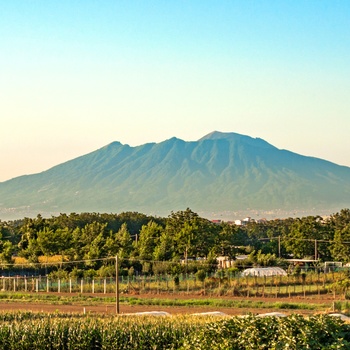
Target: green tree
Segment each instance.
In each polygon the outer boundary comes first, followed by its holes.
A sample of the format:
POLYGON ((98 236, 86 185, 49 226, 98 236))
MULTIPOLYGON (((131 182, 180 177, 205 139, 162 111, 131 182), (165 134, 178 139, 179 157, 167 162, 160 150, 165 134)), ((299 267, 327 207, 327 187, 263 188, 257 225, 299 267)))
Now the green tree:
POLYGON ((332 256, 335 261, 339 261, 347 263, 350 262, 350 223, 347 224, 347 225, 341 228, 335 230, 334 239, 331 245, 330 249, 332 256))
POLYGON ((116 235, 116 244, 118 248, 118 256, 121 258, 128 258, 133 248, 132 243, 132 239, 126 223, 123 223, 116 235))
POLYGON ((171 260, 174 256, 174 244, 173 239, 169 233, 170 232, 164 231, 161 235, 159 239, 159 242, 155 248, 153 256, 155 260, 160 261, 164 261, 171 260))
POLYGON ((333 230, 333 231, 342 229, 350 224, 350 209, 342 209, 341 211, 332 215, 327 221, 330 226, 333 230))
POLYGON ((247 237, 244 231, 240 229, 240 227, 236 225, 232 225, 227 223, 223 223, 220 225, 220 229, 217 235, 215 235, 215 241, 213 251, 217 256, 228 256, 231 260, 235 258, 236 254, 239 250, 239 247, 244 246, 247 242, 247 237))
POLYGON ((180 253, 184 256, 186 266, 187 266, 188 260, 188 256, 195 256, 196 254, 196 249, 198 237, 198 228, 194 223, 192 224, 188 222, 184 222, 183 226, 180 230, 175 236, 175 239, 177 243, 177 248, 180 253))
POLYGON ((90 260, 90 261, 87 266, 95 267, 100 266, 100 264, 93 260, 101 259, 105 240, 102 233, 99 234, 99 235, 94 238, 90 245, 86 246, 84 250, 85 252, 84 256, 83 257, 84 260, 90 260))
POLYGON ((201 218, 195 213, 188 208, 184 211, 172 212, 167 220, 165 230, 169 236, 172 238, 174 246, 174 252, 180 257, 185 257, 185 259, 190 256, 203 257, 207 255, 214 245, 215 235, 218 230, 216 226, 208 220, 201 218))
MULTIPOLYGON (((289 253, 293 254, 293 257, 297 258, 314 257, 315 255, 315 248, 317 248, 317 240, 322 240, 328 238, 328 233, 325 225, 324 227, 322 218, 318 216, 309 216, 301 219, 296 219, 290 227, 290 231, 287 237, 283 237, 285 238, 284 245, 289 253)), ((329 255, 329 252, 325 251, 317 251, 317 257, 320 257, 329 255)))
POLYGON ((62 229, 58 229, 55 231, 49 228, 45 227, 44 229, 38 232, 37 238, 37 242, 38 246, 42 252, 46 256, 60 255, 64 256, 66 252, 70 249, 71 245, 71 241, 72 235, 68 228, 62 229))
POLYGON ((12 253, 13 255, 14 248, 11 242, 9 241, 2 241, 0 237, 0 263, 3 264, 11 264, 12 262, 12 253))
POLYGON ((81 229, 78 227, 75 228, 72 233, 72 239, 74 255, 74 260, 80 260, 89 257, 91 260, 93 255, 95 257, 99 257, 103 252, 102 248, 105 244, 106 228, 107 224, 94 221, 94 222, 87 224, 81 229))
POLYGON ((153 221, 151 221, 146 224, 142 226, 137 243, 135 240, 135 245, 136 255, 142 260, 152 260, 154 256, 154 252, 164 228, 153 221))

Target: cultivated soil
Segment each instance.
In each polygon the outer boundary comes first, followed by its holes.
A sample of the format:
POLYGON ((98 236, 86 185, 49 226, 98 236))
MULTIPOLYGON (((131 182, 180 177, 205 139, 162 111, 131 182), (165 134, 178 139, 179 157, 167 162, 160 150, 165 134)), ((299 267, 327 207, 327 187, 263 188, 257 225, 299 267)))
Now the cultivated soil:
MULTIPOLYGON (((205 306, 168 306, 146 305, 127 305, 120 302, 119 308, 120 314, 154 311, 164 311, 174 315, 177 314, 188 314, 219 311, 231 315, 262 314, 262 313, 279 312, 286 314, 290 314, 295 313, 308 315, 322 312, 312 311, 314 310, 296 309, 262 308, 241 308, 227 307, 205 306)), ((82 304, 66 305, 68 304, 52 304, 39 301, 17 301, 15 302, 0 300, 0 311, 26 311, 50 313, 56 312, 65 313, 83 313, 116 314, 116 304, 114 303, 96 305, 82 304)), ((327 304, 327 310, 322 313, 333 311, 332 310, 334 299, 329 295, 322 295, 313 297, 299 298, 261 298, 253 297, 249 298, 245 297, 212 296, 212 298, 242 301, 242 300, 259 301, 272 303, 279 302, 322 304, 327 304)), ((211 298, 210 296, 162 294, 145 294, 141 295, 132 295, 137 298, 178 299, 207 299, 211 298)), ((92 296, 104 297, 103 296, 113 297, 112 294, 93 294, 92 296)), ((59 295, 72 296, 75 294, 61 294, 59 295)))

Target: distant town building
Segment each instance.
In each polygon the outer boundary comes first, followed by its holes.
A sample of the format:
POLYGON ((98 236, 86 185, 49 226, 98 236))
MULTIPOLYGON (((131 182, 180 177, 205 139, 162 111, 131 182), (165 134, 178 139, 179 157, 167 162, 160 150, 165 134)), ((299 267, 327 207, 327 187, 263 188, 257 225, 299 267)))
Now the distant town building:
POLYGON ((242 224, 245 225, 255 220, 250 219, 252 218, 250 217, 245 217, 247 218, 243 219, 242 224))

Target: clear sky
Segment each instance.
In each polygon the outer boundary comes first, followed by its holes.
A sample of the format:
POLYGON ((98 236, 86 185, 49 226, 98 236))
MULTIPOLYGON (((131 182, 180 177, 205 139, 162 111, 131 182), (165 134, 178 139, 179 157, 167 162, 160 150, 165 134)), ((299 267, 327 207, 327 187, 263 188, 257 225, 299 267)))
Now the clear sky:
POLYGON ((0 2, 0 79, 1 163, 0 182, 21 175, 35 173, 117 141, 134 146, 149 142, 159 142, 175 136, 187 141, 196 140, 212 131, 234 132, 264 139, 276 147, 350 166, 350 0, 322 0, 258 0, 188 0, 184 1, 82 0, 13 0, 0 2))

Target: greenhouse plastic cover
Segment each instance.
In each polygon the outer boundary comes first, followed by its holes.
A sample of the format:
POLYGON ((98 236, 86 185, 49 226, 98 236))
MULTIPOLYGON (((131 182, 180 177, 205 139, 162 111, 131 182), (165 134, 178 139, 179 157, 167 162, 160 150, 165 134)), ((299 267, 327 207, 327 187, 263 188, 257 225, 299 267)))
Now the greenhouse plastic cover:
POLYGON ((242 272, 242 276, 274 276, 278 275, 285 276, 287 275, 286 271, 279 267, 267 267, 265 268, 251 268, 247 269, 242 272))

